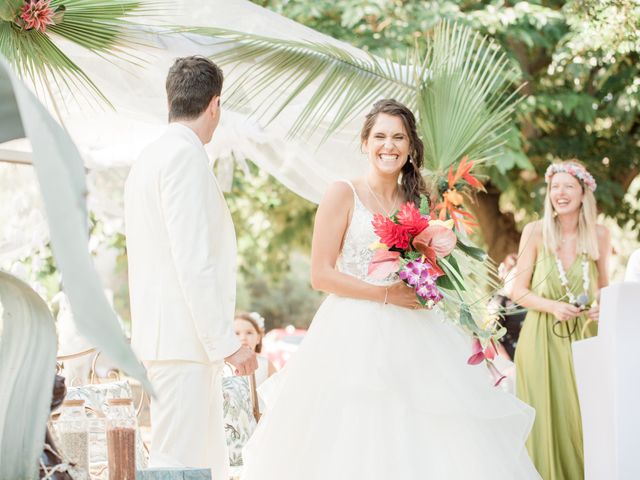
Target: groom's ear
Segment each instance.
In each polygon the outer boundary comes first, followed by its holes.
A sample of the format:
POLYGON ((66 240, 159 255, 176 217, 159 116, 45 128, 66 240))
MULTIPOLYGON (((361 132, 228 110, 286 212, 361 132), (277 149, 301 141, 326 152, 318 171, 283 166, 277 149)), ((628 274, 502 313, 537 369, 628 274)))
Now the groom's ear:
POLYGON ((215 111, 220 109, 220 96, 213 96, 211 100, 208 107, 214 115, 217 112, 215 111))

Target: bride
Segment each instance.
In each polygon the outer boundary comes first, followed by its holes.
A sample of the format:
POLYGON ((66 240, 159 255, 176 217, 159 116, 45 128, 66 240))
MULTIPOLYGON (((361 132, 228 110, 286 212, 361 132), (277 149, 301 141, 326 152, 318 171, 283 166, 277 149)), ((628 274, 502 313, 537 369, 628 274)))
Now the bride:
POLYGON ((426 189, 420 171, 423 161, 423 145, 417 134, 414 115, 407 107, 391 99, 377 102, 367 116, 360 136, 370 164, 367 175, 352 182, 336 182, 328 189, 317 211, 312 248, 312 287, 330 293, 316 315, 302 346, 281 373, 266 382, 260 392, 266 396, 267 410, 244 452, 243 480, 386 480, 393 478, 413 480, 498 479, 540 479, 524 448, 534 417, 534 409, 489 384, 485 368, 465 364, 470 351, 470 340, 454 324, 444 321, 438 309, 424 310, 418 302, 414 290, 399 281, 395 274, 380 282, 366 276, 372 253, 368 246, 378 241, 371 224, 374 212, 390 216, 405 201, 417 202, 426 189))

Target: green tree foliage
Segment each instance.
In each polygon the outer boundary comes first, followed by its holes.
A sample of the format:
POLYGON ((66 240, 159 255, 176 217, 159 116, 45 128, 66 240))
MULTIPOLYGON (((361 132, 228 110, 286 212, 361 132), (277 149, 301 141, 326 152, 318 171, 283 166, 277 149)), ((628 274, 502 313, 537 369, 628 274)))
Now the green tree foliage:
POLYGON ((265 172, 250 163, 250 173, 246 177, 240 169, 235 171, 232 189, 226 197, 235 225, 238 244, 238 259, 240 272, 248 278, 266 275, 276 281, 289 271, 289 258, 294 250, 309 254, 311 241, 311 226, 315 213, 316 205, 303 199, 288 189, 265 172))
POLYGON ((304 328, 308 326, 324 295, 311 289, 309 260, 312 228, 316 205, 298 196, 255 165, 250 164, 250 173, 246 177, 240 169, 235 170, 232 190, 226 197, 235 225, 238 244, 238 277, 237 310, 256 311, 265 317, 267 330, 292 324, 304 328))
MULTIPOLYGON (((577 158, 584 162, 599 180, 598 198, 601 209, 620 223, 640 223, 640 213, 623 200, 630 183, 640 170, 640 108, 639 101, 640 75, 638 66, 640 10, 635 0, 590 0, 526 2, 428 1, 381 0, 374 1, 344 0, 339 2, 311 0, 255 0, 259 4, 325 33, 382 56, 403 51, 412 46, 418 37, 428 35, 440 19, 450 19, 465 23, 497 40, 505 49, 521 73, 528 99, 521 104, 506 153, 489 169, 488 191, 501 199, 488 205, 495 210, 492 215, 480 215, 485 231, 494 231, 497 225, 515 227, 497 217, 514 213, 522 223, 541 211, 544 169, 552 159, 577 158)), ((502 252, 493 252, 496 258, 514 248, 516 239, 502 252)))

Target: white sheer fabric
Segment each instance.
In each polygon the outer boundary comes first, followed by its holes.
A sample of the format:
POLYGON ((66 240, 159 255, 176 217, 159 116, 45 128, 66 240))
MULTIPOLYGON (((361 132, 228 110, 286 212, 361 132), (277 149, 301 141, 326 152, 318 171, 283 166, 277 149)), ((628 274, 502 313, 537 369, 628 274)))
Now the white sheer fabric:
MULTIPOLYGON (((176 57, 197 54, 214 56, 221 47, 218 40, 193 34, 174 35, 156 34, 162 29, 160 22, 190 26, 217 27, 276 37, 325 43, 349 49, 355 55, 365 55, 362 51, 324 35, 245 0, 213 0, 206 2, 195 0, 181 0, 173 3, 170 13, 160 16, 156 26, 140 25, 144 45, 135 49, 137 66, 122 60, 104 59, 64 40, 55 39, 71 59, 83 68, 110 100, 115 111, 82 98, 76 101, 69 92, 56 99, 63 122, 78 146, 89 170, 90 208, 117 231, 122 229, 122 187, 128 168, 143 147, 161 133, 166 123, 167 112, 164 85, 168 69, 176 57)), ((296 141, 286 138, 287 132, 309 97, 305 92, 268 126, 247 116, 268 94, 253 97, 246 111, 238 112, 224 110, 220 126, 207 150, 211 159, 227 165, 227 174, 230 159, 250 159, 296 193, 309 200, 318 202, 327 185, 334 179, 357 177, 366 167, 366 158, 360 151, 358 133, 364 113, 319 146, 327 126, 320 124, 311 137, 296 141)), ((14 156, 17 147, 0 144, 0 154, 6 159, 14 156)), ((234 75, 233 70, 227 66, 225 86, 229 86, 234 75)), ((52 104, 43 92, 38 92, 40 97, 52 104)), ((11 197, 16 190, 12 189, 6 194, 11 197)), ((6 223, 6 213, 0 220, 6 223)))

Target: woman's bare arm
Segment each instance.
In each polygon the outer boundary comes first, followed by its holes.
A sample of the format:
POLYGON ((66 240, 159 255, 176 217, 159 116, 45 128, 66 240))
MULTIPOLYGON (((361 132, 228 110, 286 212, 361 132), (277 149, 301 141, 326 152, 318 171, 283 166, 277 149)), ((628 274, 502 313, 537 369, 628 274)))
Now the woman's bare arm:
POLYGON ((316 214, 312 244, 311 277, 311 285, 315 289, 345 297, 375 301, 382 303, 386 298, 387 302, 410 308, 418 303, 414 291, 401 282, 388 287, 373 285, 346 274, 339 272, 335 267, 349 222, 353 203, 353 191, 345 182, 336 182, 329 187, 319 206, 316 214))

